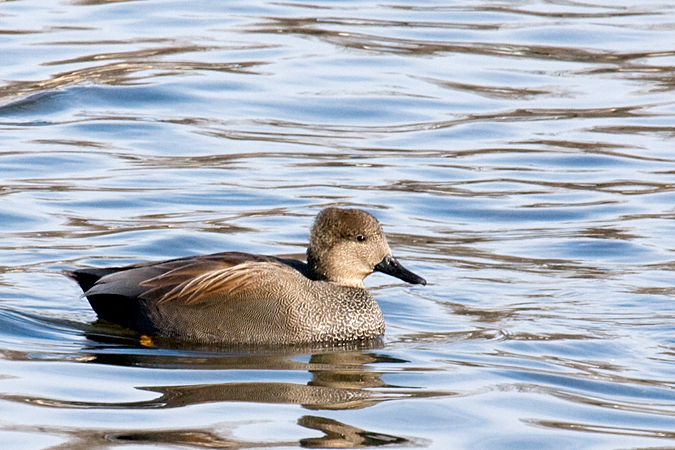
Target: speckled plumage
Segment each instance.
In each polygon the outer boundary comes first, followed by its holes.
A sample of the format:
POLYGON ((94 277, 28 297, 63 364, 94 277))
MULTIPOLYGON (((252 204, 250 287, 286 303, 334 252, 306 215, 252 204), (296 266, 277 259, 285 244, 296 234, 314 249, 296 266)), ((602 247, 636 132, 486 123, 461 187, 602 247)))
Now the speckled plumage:
POLYGON ((67 274, 79 283, 98 317, 145 334, 203 343, 246 344, 288 344, 344 341, 373 338, 383 335, 385 327, 380 308, 362 283, 363 278, 376 269, 415 284, 427 284, 423 279, 403 268, 392 256, 380 225, 374 217, 362 210, 327 208, 318 215, 311 232, 307 263, 296 260, 234 252, 230 252, 115 268, 76 270, 67 274))

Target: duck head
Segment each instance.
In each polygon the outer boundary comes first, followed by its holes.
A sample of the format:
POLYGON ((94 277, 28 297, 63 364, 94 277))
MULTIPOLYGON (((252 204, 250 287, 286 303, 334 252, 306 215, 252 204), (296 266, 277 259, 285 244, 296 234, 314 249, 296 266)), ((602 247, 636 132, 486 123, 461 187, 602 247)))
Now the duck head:
POLYGON ((423 278, 406 269, 394 258, 384 235, 381 225, 371 214, 359 209, 343 209, 331 207, 320 212, 316 218, 310 234, 310 243, 307 252, 309 268, 316 279, 324 280, 347 286, 364 288, 363 279, 374 271, 382 272, 413 284, 427 284, 423 278))

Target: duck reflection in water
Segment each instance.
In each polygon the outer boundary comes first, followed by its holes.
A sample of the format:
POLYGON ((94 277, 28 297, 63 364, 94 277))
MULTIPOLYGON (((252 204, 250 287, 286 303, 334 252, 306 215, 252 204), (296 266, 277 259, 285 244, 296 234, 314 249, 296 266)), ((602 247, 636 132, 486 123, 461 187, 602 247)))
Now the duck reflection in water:
POLYGON ((212 433, 188 430, 164 432, 163 431, 124 433, 113 435, 107 435, 108 440, 113 439, 117 441, 181 444, 212 448, 235 448, 295 446, 299 444, 304 448, 358 448, 377 447, 392 444, 404 445, 412 443, 408 439, 387 434, 370 432, 356 427, 350 426, 332 419, 314 416, 303 416, 298 420, 298 424, 303 427, 320 431, 324 433, 323 437, 302 439, 298 442, 278 442, 244 443, 222 438, 212 433))
MULTIPOLYGON (((307 415, 299 418, 297 422, 301 427, 317 430, 325 434, 320 437, 304 438, 297 441, 244 441, 226 437, 215 431, 200 429, 152 430, 124 430, 117 431, 102 429, 83 429, 79 428, 39 426, 39 432, 54 435, 67 440, 56 447, 49 447, 55 449, 84 450, 99 448, 110 448, 116 444, 123 445, 143 444, 179 446, 183 448, 217 448, 234 449, 257 448, 288 448, 292 447, 313 448, 333 448, 350 449, 376 447, 390 444, 422 446, 422 439, 411 440, 401 437, 369 431, 348 425, 332 419, 307 415)), ((32 433, 36 431, 30 426, 0 426, 1 431, 32 433)))
MULTIPOLYGON (((381 378, 382 373, 372 370, 379 364, 404 363, 407 362, 368 350, 354 351, 340 348, 317 350, 310 357, 308 362, 298 361, 305 354, 279 351, 256 354, 227 354, 179 350, 166 350, 160 354, 147 352, 147 348, 127 349, 126 353, 110 354, 110 343, 102 343, 89 349, 89 360, 98 364, 112 364, 125 366, 200 370, 253 370, 263 368, 274 371, 309 371, 313 378, 306 384, 283 382, 245 382, 137 387, 141 390, 159 393, 154 399, 131 402, 88 402, 18 395, 2 395, 0 399, 44 408, 102 410, 134 410, 179 408, 211 403, 248 402, 274 404, 295 404, 311 410, 348 410, 366 408, 384 401, 403 401, 407 399, 454 395, 448 392, 432 392, 413 387, 408 388, 386 385, 381 378)), ((207 428, 203 429, 146 430, 136 429, 120 431, 110 430, 73 431, 72 439, 93 446, 101 441, 165 443, 202 447, 206 445, 240 448, 257 447, 260 443, 230 440, 207 428)), ((301 416, 297 425, 325 432, 323 437, 304 438, 294 443, 268 443, 264 446, 301 446, 311 448, 362 448, 387 444, 406 444, 420 439, 397 436, 370 431, 320 416, 301 416)), ((236 421, 227 424, 228 429, 242 425, 236 421)))

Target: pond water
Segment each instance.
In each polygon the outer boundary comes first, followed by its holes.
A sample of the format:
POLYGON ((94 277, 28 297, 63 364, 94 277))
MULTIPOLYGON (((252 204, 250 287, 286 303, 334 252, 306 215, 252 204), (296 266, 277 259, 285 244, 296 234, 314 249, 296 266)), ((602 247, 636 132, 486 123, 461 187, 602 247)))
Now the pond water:
POLYGON ((19 0, 0 3, 0 445, 3 449, 176 448, 362 448, 381 445, 443 449, 673 448, 675 441, 675 6, 672 2, 586 1, 402 1, 214 2, 192 1, 19 0), (383 310, 388 329, 381 343, 365 347, 249 349, 144 344, 137 337, 100 322, 64 269, 115 265, 231 250, 268 254, 303 254, 313 216, 329 205, 360 207, 374 214, 383 225, 395 255, 430 284, 416 287, 376 273, 365 281, 383 310))

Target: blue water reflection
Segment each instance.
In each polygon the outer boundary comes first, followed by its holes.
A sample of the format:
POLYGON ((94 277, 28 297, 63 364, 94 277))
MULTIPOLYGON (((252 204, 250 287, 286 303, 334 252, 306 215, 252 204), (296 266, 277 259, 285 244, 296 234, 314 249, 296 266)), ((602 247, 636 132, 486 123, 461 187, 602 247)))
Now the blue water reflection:
POLYGON ((672 366, 675 358, 673 294, 675 165, 673 8, 670 4, 510 2, 409 3, 327 2, 151 2, 79 0, 65 3, 25 0, 0 3, 1 67, 0 106, 0 438, 3 448, 187 447, 359 448, 384 445, 437 448, 666 448, 674 441, 672 366), (61 271, 78 267, 116 265, 230 250, 269 254, 303 254, 312 217, 325 205, 363 207, 380 219, 395 255, 430 281, 427 286, 408 286, 376 273, 365 281, 383 309, 388 330, 382 342, 327 348, 215 348, 168 342, 150 344, 125 330, 99 322, 79 290, 61 271))

